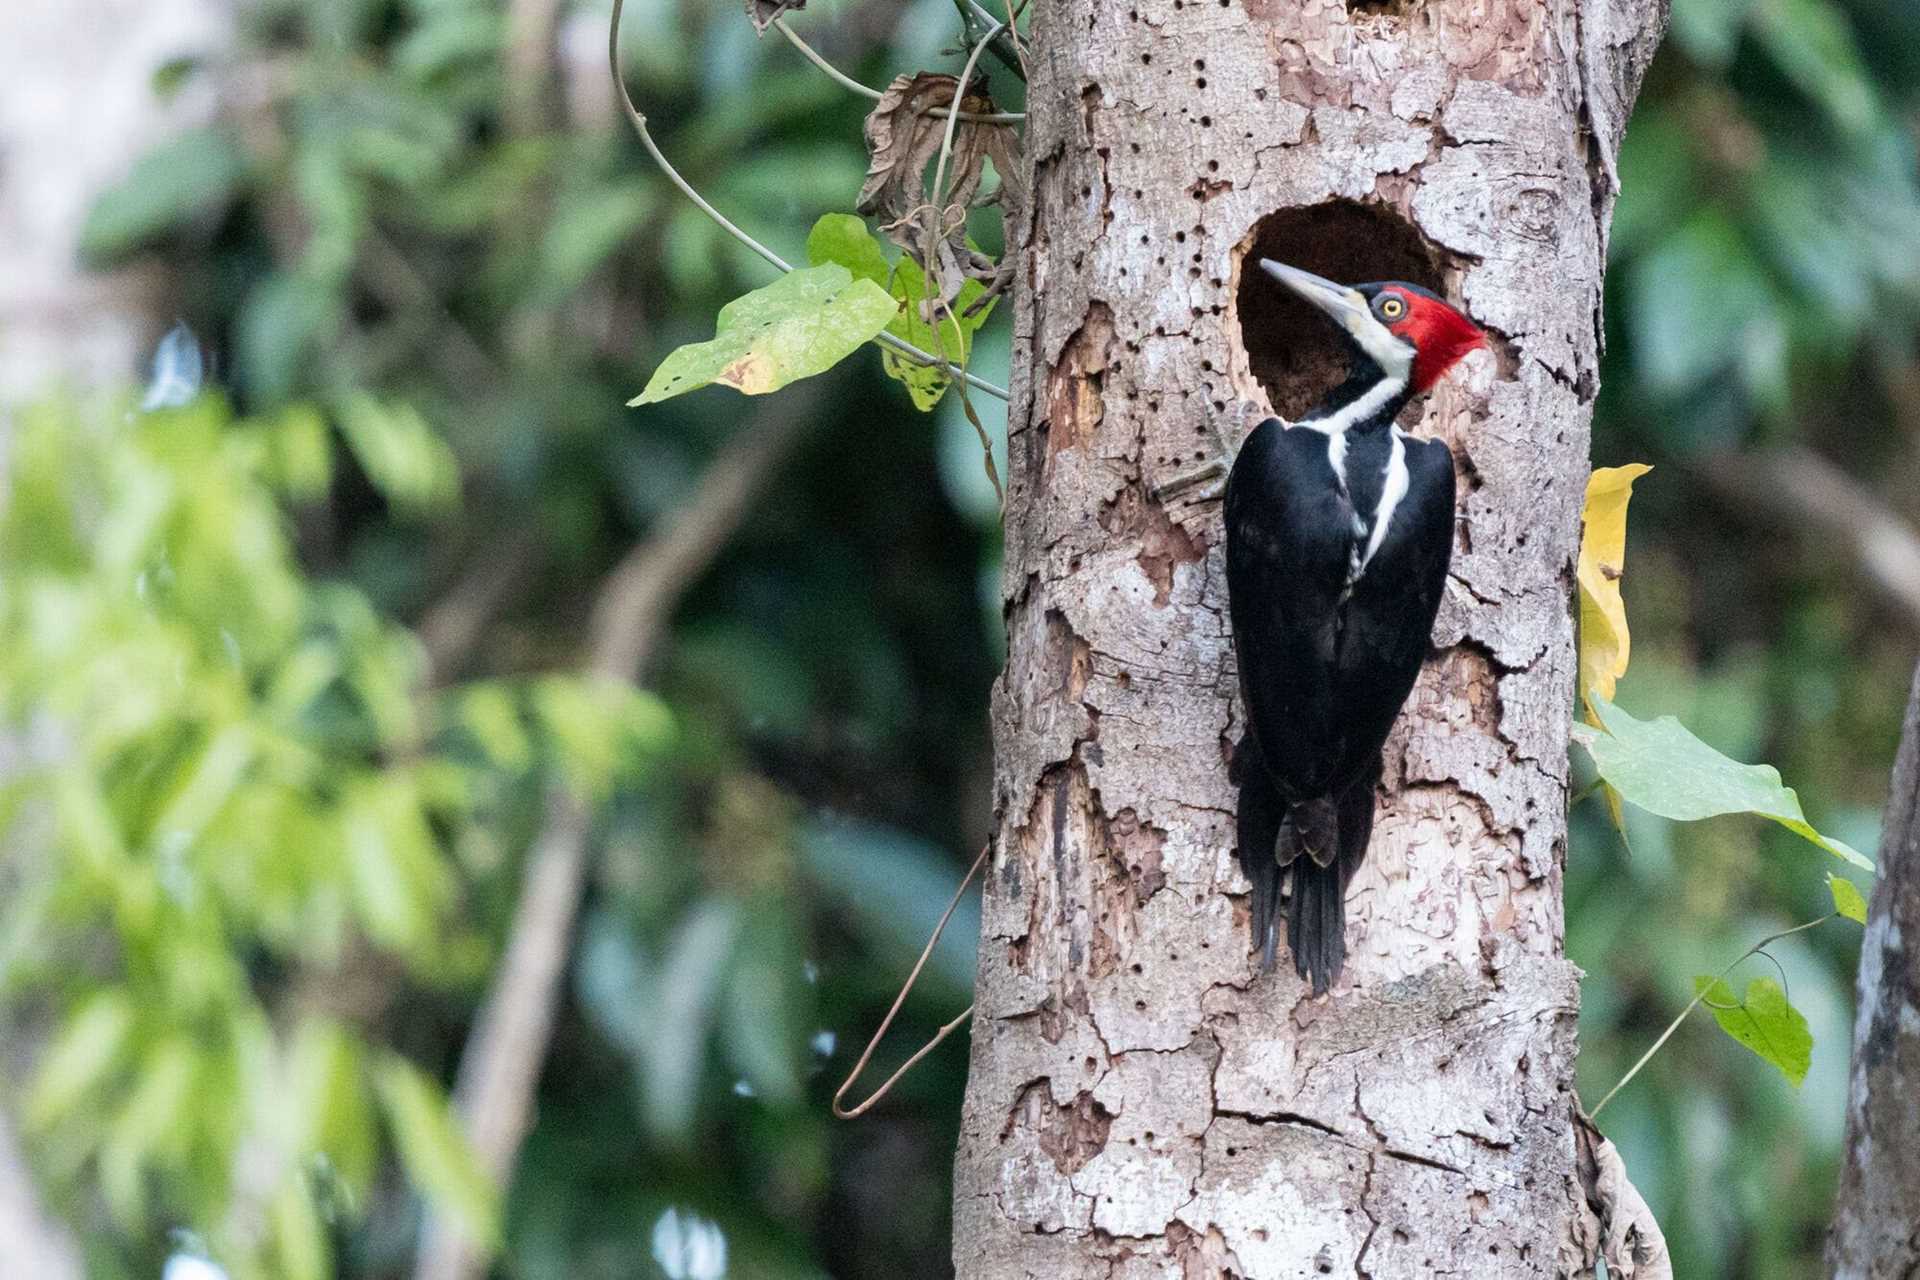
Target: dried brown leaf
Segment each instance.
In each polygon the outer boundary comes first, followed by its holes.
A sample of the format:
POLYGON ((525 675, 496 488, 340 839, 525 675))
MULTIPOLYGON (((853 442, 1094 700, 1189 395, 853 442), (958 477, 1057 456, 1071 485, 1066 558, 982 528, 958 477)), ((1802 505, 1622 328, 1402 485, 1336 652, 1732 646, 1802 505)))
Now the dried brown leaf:
POLYGON ((940 150, 945 122, 929 114, 933 109, 951 104, 957 79, 947 74, 924 72, 894 78, 866 120, 864 130, 871 163, 856 204, 857 211, 889 221, 900 219, 923 203, 926 173, 940 150))
POLYGON ((1643 1198, 1630 1181, 1623 1161, 1614 1145, 1601 1134, 1583 1113, 1576 1116, 1577 1166, 1583 1187, 1586 1212, 1581 1218, 1578 1233, 1589 1275, 1594 1257, 1604 1258, 1610 1275, 1621 1280, 1674 1280, 1671 1260, 1662 1231, 1643 1198))
MULTIPOLYGON (((924 266, 929 282, 923 317, 931 322, 940 309, 950 306, 968 281, 977 279, 996 292, 1005 287, 1004 270, 966 244, 967 211, 981 202, 985 163, 990 160, 1001 177, 1001 192, 1017 203, 1021 193, 1019 136, 1015 125, 963 119, 954 123, 953 142, 945 170, 945 192, 928 194, 929 172, 935 171, 949 121, 933 111, 953 104, 958 80, 949 74, 925 72, 895 78, 865 122, 870 164, 856 207, 861 212, 881 219, 881 231, 924 266)), ((962 94, 959 109, 974 114, 992 114, 996 107, 983 91, 962 94)))
POLYGON ((774 21, 790 11, 798 11, 804 9, 807 0, 746 0, 746 11, 757 32, 763 35, 774 21))

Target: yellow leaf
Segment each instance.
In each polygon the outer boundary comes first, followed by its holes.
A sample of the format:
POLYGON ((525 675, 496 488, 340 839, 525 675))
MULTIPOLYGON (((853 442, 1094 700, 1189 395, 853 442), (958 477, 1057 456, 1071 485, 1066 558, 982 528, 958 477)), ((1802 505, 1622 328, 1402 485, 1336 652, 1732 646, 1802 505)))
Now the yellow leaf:
MULTIPOLYGON (((1579 681, 1583 701, 1594 693, 1611 701, 1618 678, 1628 669, 1630 638, 1619 584, 1623 573, 1627 509, 1634 481, 1652 469, 1646 464, 1594 469, 1588 484, 1583 517, 1583 534, 1577 569, 1580 600, 1579 681)), ((1600 723, 1589 702, 1588 719, 1600 723)))

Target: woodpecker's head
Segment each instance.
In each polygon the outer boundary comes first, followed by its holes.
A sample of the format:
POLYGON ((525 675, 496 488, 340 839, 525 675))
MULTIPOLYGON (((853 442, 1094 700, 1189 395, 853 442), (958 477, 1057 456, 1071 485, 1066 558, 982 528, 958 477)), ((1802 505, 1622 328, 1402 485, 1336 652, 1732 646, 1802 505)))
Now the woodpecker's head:
POLYGON ((1261 259, 1260 266, 1287 288, 1334 319, 1358 355, 1378 368, 1381 377, 1404 382, 1413 394, 1424 393, 1465 354, 1487 342, 1484 333, 1455 308, 1425 288, 1401 282, 1366 283, 1348 287, 1270 259, 1261 259))

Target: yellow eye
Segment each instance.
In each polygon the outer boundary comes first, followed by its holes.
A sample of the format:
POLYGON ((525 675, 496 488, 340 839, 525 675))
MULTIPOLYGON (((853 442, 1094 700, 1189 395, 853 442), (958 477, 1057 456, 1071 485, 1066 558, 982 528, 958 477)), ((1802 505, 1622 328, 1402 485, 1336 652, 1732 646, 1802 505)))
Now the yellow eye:
POLYGON ((1406 305, 1399 297, 1389 296, 1381 302, 1380 313, 1387 320, 1397 320, 1406 314, 1406 305))

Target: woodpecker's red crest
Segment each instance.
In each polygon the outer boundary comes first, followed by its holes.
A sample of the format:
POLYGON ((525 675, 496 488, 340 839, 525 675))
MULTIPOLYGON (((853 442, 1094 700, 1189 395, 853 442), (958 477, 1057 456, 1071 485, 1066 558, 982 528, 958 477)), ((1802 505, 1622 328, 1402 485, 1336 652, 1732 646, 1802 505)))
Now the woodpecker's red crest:
POLYGON ((1426 391, 1472 349, 1486 345, 1486 335, 1454 307, 1422 288, 1397 282, 1379 285, 1373 307, 1391 333, 1411 343, 1415 351, 1411 388, 1417 395, 1426 391))

